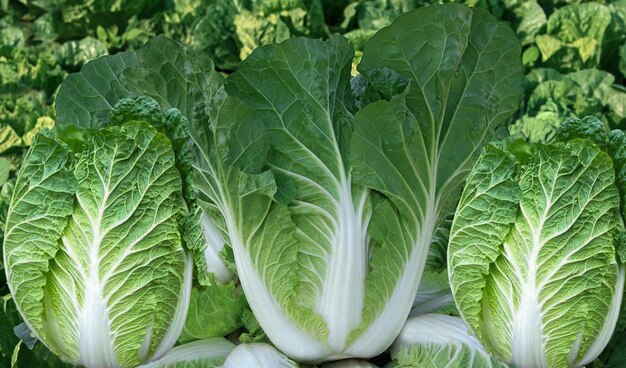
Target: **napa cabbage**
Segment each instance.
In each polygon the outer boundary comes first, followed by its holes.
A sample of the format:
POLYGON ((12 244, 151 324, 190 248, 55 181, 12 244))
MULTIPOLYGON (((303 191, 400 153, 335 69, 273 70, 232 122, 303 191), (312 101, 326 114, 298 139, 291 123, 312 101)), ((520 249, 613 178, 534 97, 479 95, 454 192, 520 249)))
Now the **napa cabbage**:
POLYGON ((476 163, 468 178, 451 228, 448 252, 448 266, 452 291, 460 314, 486 348, 498 358, 521 368, 554 367, 580 367, 593 361, 606 346, 615 328, 620 308, 624 285, 623 246, 623 202, 620 206, 624 185, 624 132, 616 130, 607 135, 602 122, 593 116, 582 119, 573 118, 562 123, 552 143, 532 145, 523 165, 516 153, 500 143, 490 144, 476 163))
POLYGON ((37 135, 18 173, 7 217, 4 241, 4 262, 9 287, 17 308, 33 335, 66 362, 87 367, 131 367, 163 356, 175 343, 183 327, 189 304, 192 278, 192 258, 184 251, 177 219, 184 207, 180 174, 175 166, 174 152, 170 140, 144 122, 132 121, 121 126, 87 132, 80 151, 75 151, 51 133, 37 135))
POLYGON ((424 8, 401 16, 391 26, 378 32, 365 47, 359 69, 361 76, 351 81, 352 48, 344 38, 336 36, 325 42, 299 38, 256 49, 227 80, 223 97, 213 100, 214 111, 207 122, 196 121, 191 128, 197 156, 195 184, 199 192, 198 201, 206 213, 222 215, 213 219, 226 231, 247 300, 265 333, 280 350, 301 362, 374 356, 384 351, 397 336, 414 301, 434 232, 458 197, 459 187, 480 147, 517 108, 521 90, 520 46, 511 30, 483 11, 452 4, 424 8))
MULTIPOLYGON (((216 73, 211 59, 164 37, 156 37, 140 50, 97 59, 69 77, 60 88, 57 100, 58 124, 103 128, 118 116, 115 106, 132 104, 126 98, 151 97, 162 114, 176 108, 178 121, 189 124, 189 135, 178 141, 164 129, 172 140, 181 174, 190 225, 183 227, 183 238, 193 254, 200 284, 229 281, 235 268, 246 298, 262 329, 276 347, 293 359, 307 362, 378 355, 389 347, 401 329, 415 299, 435 230, 441 227, 459 197, 460 187, 481 147, 518 108, 522 79, 521 48, 513 31, 485 11, 456 4, 430 6, 406 14, 372 37, 364 49, 358 77, 351 78, 354 51, 346 39, 336 35, 325 41, 297 38, 255 49, 227 79, 216 73), (191 162, 191 175, 185 174, 191 162)), ((157 114, 142 104, 133 114, 123 116, 150 120, 157 114)), ((427 269, 438 291, 445 274, 439 266, 427 269)))

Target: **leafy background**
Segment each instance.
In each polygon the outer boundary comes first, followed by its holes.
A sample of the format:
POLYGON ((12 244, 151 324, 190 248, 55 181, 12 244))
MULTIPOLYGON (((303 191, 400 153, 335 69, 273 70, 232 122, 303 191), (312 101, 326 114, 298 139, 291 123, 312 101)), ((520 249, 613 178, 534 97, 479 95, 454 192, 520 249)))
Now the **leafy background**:
MULTIPOLYGON (((68 74, 77 71, 87 62, 103 55, 140 48, 152 35, 164 34, 211 56, 220 72, 228 74, 236 70, 239 62, 258 46, 299 36, 327 39, 333 34, 344 34, 356 50, 353 66, 354 75, 366 41, 378 30, 388 25, 399 15, 409 10, 441 1, 406 0, 137 0, 0 0, 0 222, 3 226, 16 171, 36 132, 54 126, 55 116, 53 102, 59 85, 68 74)), ((571 0, 458 0, 471 6, 485 8, 514 29, 523 46, 522 58, 526 68, 525 95, 517 115, 500 132, 502 136, 513 135, 513 140, 544 141, 552 137, 556 126, 567 117, 595 115, 609 128, 626 128, 626 0, 590 2, 571 0)), ((58 367, 64 365, 20 328, 21 321, 8 292, 4 271, 0 269, 0 366, 58 367)), ((626 338, 620 336, 626 327, 626 316, 618 325, 615 339, 595 363, 594 367, 620 367, 626 365, 626 338)), ((263 340, 263 335, 249 310, 242 305, 228 321, 233 326, 244 326, 244 339, 251 341, 263 340)), ((202 332, 186 330, 184 340, 190 340, 202 332)), ((246 302, 230 300, 236 304, 246 302)))

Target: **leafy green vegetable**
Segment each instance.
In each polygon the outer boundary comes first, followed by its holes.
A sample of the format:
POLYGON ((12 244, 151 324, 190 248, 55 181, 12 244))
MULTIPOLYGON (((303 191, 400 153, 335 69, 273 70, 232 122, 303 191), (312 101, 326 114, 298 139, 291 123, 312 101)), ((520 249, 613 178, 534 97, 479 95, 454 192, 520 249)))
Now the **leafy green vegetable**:
POLYGON ((111 124, 119 124, 129 120, 144 120, 169 137, 172 142, 176 160, 176 166, 182 177, 183 193, 189 212, 182 221, 183 239, 186 247, 193 252, 197 270, 196 275, 201 286, 209 286, 215 282, 226 283, 234 278, 234 274, 225 263, 225 234, 219 219, 214 221, 205 213, 197 208, 195 202, 196 190, 191 182, 191 166, 194 155, 189 130, 190 125, 206 121, 215 107, 206 105, 205 99, 210 100, 223 82, 223 78, 215 72, 212 61, 206 56, 165 37, 156 37, 137 52, 122 53, 98 59, 86 65, 80 73, 70 75, 61 86, 56 103, 59 128, 66 128, 70 126, 91 127, 101 127, 111 124), (101 70, 107 70, 109 80, 102 80, 101 70), (168 81, 167 85, 162 84, 163 78, 168 81))
MULTIPOLYGON (((447 245, 453 211, 463 182, 483 142, 493 137, 496 126, 508 125, 511 135, 497 147, 514 161, 516 180, 540 160, 548 162, 565 153, 543 152, 533 142, 570 147, 572 139, 592 140, 611 157, 622 213, 626 196, 626 140, 622 131, 605 129, 626 127, 626 0, 595 2, 580 1, 452 0, 475 9, 433 5, 441 0, 238 0, 96 1, 0 0, 0 222, 3 233, 13 192, 23 190, 15 176, 38 133, 53 127, 67 154, 66 170, 71 178, 79 158, 92 148, 93 130, 123 130, 129 121, 143 121, 147 130, 161 135, 171 144, 174 170, 180 178, 180 207, 175 217, 178 244, 195 263, 190 313, 172 356, 160 366, 221 366, 232 347, 221 340, 193 341, 228 334, 232 341, 274 343, 293 357, 307 361, 371 356, 382 352, 399 331, 407 311, 419 318, 424 313, 458 314, 448 279, 447 245), (487 15, 485 11, 512 26, 514 33, 487 15), (520 52, 528 75, 521 83, 520 52), (198 355, 222 344, 214 357, 198 355), (300 35, 329 41, 290 40, 300 35), (524 100, 518 105, 520 84, 525 88, 524 100), (81 70, 57 89, 66 75, 81 70), (427 6, 411 16, 402 14, 427 6)), ((18 314, 3 272, 0 276, 0 295, 5 295, 0 317, 0 366, 66 366, 40 342, 18 314)), ((431 349, 407 349, 402 362, 408 367, 433 352, 446 364, 460 364, 453 357, 485 357, 462 345, 441 344, 431 349)), ((625 319, 622 312, 609 348, 590 367, 619 366, 625 319)), ((613 245, 616 260, 624 259, 623 233, 617 234, 613 245)), ((579 353, 596 337, 582 333, 572 354, 579 353)), ((557 318, 563 331, 580 318, 557 318)), ((616 290, 620 283, 600 278, 604 289, 616 290)), ((381 366, 389 363, 388 352, 370 361, 381 366)), ((342 360, 338 364, 370 366, 365 360, 342 360)), ((598 303, 610 304, 617 293, 607 293, 598 303)), ((602 315, 601 308, 592 305, 587 317, 602 315)), ((589 298, 575 300, 580 315, 589 298)), ((485 359, 474 366, 488 366, 496 361, 485 359)), ((477 262, 474 254, 458 262, 477 262)), ((609 337, 595 339, 597 348, 609 337)), ((490 211, 499 205, 486 201, 490 211)), ((503 126, 496 136, 507 136, 503 126)))
POLYGON ((144 48, 134 52, 119 53, 113 56, 96 59, 84 67, 81 72, 70 75, 60 87, 56 101, 57 125, 74 125, 86 127, 102 127, 109 123, 112 109, 120 100, 145 95, 155 100, 162 110, 176 108, 193 123, 195 119, 202 119, 206 116, 204 98, 212 96, 222 80, 221 76, 215 72, 211 59, 163 36, 159 36, 147 43, 144 48))
POLYGON ((469 167, 470 158, 498 123, 502 122, 516 109, 521 73, 520 50, 513 33, 483 11, 472 11, 461 5, 432 6, 400 17, 393 25, 374 36, 366 48, 359 69, 367 79, 385 66, 412 83, 407 95, 370 105, 353 116, 347 109, 353 105, 349 81, 353 52, 345 40, 335 36, 327 43, 298 38, 255 50, 228 79, 225 102, 216 101, 217 112, 209 124, 191 125, 199 156, 197 188, 206 213, 222 215, 235 258, 239 277, 254 314, 272 342, 293 358, 306 361, 353 356, 373 356, 385 350, 402 326, 404 316, 396 311, 409 312, 424 265, 435 225, 469 167), (442 47, 450 41, 445 34, 459 34, 454 47, 442 47), (444 68, 429 62, 432 58, 450 60, 444 68), (449 67, 466 71, 464 78, 448 72, 449 67), (445 27, 446 32, 424 32, 425 27, 445 27), (432 120, 419 126, 413 116, 432 120), (441 89, 429 88, 428 80, 441 84, 441 89), (426 137, 438 137, 433 144, 426 144, 426 137), (446 108, 438 104, 442 98, 450 104, 446 108), (495 69, 495 73, 483 74, 482 69, 495 69), (418 44, 441 46, 419 48, 418 44))
POLYGON ((391 349, 391 356, 393 361, 388 367, 397 368, 401 367, 412 368, 426 367, 439 368, 463 368, 467 367, 484 368, 506 368, 507 366, 499 362, 490 356, 475 338, 469 335, 468 328, 461 318, 434 314, 425 314, 418 317, 409 318, 391 349))
MULTIPOLYGON (((468 179, 456 213, 451 231, 448 258, 451 287, 460 313, 482 343, 499 358, 521 367, 578 367, 589 363, 598 356, 608 342, 616 323, 623 292, 624 268, 616 259, 615 231, 623 227, 623 221, 618 212, 620 202, 612 159, 588 138, 597 137, 599 130, 583 124, 584 120, 565 124, 560 137, 564 142, 534 146, 529 162, 525 165, 519 164, 514 156, 495 144, 489 146, 475 165, 468 179)), ((595 125, 602 129, 602 122, 595 125)))
POLYGON ((19 311, 32 331, 48 348, 67 362, 89 366, 133 366, 165 354, 175 342, 183 326, 188 307, 191 282, 191 257, 184 254, 176 220, 183 208, 180 177, 174 166, 174 155, 170 141, 143 122, 130 122, 123 126, 89 132, 83 152, 76 154, 58 140, 47 135, 37 136, 18 174, 6 224, 4 243, 4 260, 9 285, 19 311))

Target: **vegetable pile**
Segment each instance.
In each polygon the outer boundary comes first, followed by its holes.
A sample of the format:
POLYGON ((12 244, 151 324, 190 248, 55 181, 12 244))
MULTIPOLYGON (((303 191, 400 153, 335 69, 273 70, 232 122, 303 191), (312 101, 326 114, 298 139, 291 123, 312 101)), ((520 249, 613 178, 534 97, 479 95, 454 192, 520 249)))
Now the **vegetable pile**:
POLYGON ((398 0, 332 1, 319 0, 243 1, 202 0, 91 2, 0 0, 0 216, 3 239, 0 284, 0 367, 506 367, 533 368, 620 367, 626 365, 626 312, 623 307, 626 252, 626 57, 626 2, 460 1, 456 3, 398 0))

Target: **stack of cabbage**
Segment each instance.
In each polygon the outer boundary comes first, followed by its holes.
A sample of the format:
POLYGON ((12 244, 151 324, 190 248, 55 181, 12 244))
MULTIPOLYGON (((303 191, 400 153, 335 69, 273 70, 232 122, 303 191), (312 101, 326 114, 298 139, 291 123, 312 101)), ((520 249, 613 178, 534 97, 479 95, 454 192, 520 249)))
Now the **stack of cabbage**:
MULTIPOLYGON (((344 37, 334 36, 328 42, 298 38, 256 49, 227 80, 216 72, 212 60, 164 37, 156 37, 139 50, 97 59, 63 81, 56 103, 57 128, 37 136, 18 175, 6 225, 4 256, 10 290, 30 332, 66 362, 89 367, 176 366, 253 366, 253 361, 268 367, 378 356, 391 346, 392 365, 420 367, 502 366, 511 362, 521 368, 582 366, 596 357, 606 345, 616 324, 625 277, 616 257, 623 222, 619 211, 622 168, 626 160, 623 134, 606 132, 596 120, 572 120, 557 137, 563 142, 523 147, 495 143, 482 147, 518 108, 522 90, 521 48, 513 31, 484 11, 450 4, 427 7, 404 15, 372 37, 364 48, 358 76, 351 79, 352 48, 344 37), (271 343, 289 358, 265 344, 234 345, 222 337, 233 328, 212 328, 248 307, 232 300, 239 282, 251 311, 271 343), (450 229, 450 215, 461 200, 450 229), (213 302, 225 310, 205 307, 213 302)), ((250 334, 240 340, 258 341, 250 334)))

